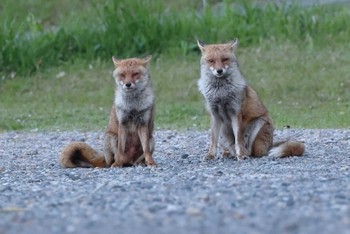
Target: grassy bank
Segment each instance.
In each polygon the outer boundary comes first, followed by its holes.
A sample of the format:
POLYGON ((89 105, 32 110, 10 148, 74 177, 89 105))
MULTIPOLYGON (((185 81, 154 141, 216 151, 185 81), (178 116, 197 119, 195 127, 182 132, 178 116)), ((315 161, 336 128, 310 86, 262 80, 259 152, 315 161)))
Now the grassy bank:
POLYGON ((17 130, 69 130, 73 129, 94 130, 105 128, 113 98, 113 87, 111 55, 116 55, 121 58, 154 54, 151 68, 156 95, 156 126, 160 128, 187 128, 208 129, 209 119, 204 107, 204 102, 197 89, 196 83, 199 76, 199 52, 194 41, 198 37, 209 42, 222 42, 238 36, 240 43, 237 54, 242 70, 248 81, 258 92, 271 113, 277 128, 288 126, 295 128, 348 128, 350 124, 349 116, 350 110, 350 66, 349 42, 350 34, 349 8, 336 6, 319 6, 304 8, 292 5, 255 5, 248 1, 209 1, 207 6, 203 8, 202 1, 193 1, 189 4, 181 1, 105 1, 101 0, 79 1, 16 1, 5 0, 0 6, 0 12, 2 16, 0 40, 1 49, 0 70, 0 131, 17 130))
MULTIPOLYGON (((318 48, 309 52, 300 49, 293 44, 266 42, 258 46, 246 48, 239 48, 237 52, 242 70, 248 81, 258 92, 271 113, 278 129, 287 126, 294 128, 346 128, 350 126, 349 114, 350 90, 349 68, 350 58, 349 52, 350 47, 332 46, 318 48)), ((68 129, 96 130, 105 128, 113 97, 113 88, 114 82, 111 76, 113 68, 113 63, 96 60, 90 62, 78 61, 73 65, 64 65, 52 68, 34 75, 29 79, 25 77, 19 77, 3 82, 0 89, 0 130, 26 130, 37 129, 41 130, 68 129)), ((199 75, 198 55, 177 56, 163 55, 153 61, 151 67, 154 87, 157 95, 156 126, 160 128, 172 128, 183 129, 188 128, 207 129, 209 125, 209 118, 204 108, 204 102, 197 89, 196 83, 199 75)))

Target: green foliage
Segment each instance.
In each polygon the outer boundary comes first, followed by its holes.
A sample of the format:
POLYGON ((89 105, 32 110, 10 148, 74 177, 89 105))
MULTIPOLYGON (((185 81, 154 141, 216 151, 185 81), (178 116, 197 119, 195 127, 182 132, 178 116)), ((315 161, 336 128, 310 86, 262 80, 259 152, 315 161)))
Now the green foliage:
MULTIPOLYGON (((348 116, 350 112, 350 66, 349 45, 326 46, 322 47, 318 46, 309 51, 302 50, 292 43, 278 43, 270 41, 262 41, 259 45, 246 48, 237 47, 237 55, 242 71, 250 85, 256 90, 271 114, 277 128, 288 126, 295 128, 349 128, 350 120, 348 116)), ((0 86, 0 131, 15 130, 30 130, 34 129, 43 130, 70 130, 74 129, 87 130, 102 130, 106 127, 114 93, 114 81, 111 74, 114 67, 111 61, 106 62, 99 60, 88 61, 78 60, 73 65, 67 64, 37 72, 29 79, 22 77, 5 80, 0 86)), ((199 54, 194 54, 177 56, 169 55, 162 55, 152 60, 151 67, 152 78, 156 96, 156 127, 163 129, 175 128, 180 129, 192 128, 199 129, 208 129, 210 125, 210 118, 204 107, 204 101, 197 88, 197 82, 199 75, 199 54)))
POLYGON ((180 1, 144 0, 146 1, 130 0, 126 1, 114 0, 107 1, 97 0, 71 2, 67 0, 46 2, 40 1, 20 1, 4 0, 4 6, 0 11, 3 20, 0 26, 0 43, 1 47, 0 74, 9 74, 14 72, 18 74, 30 74, 43 68, 61 64, 67 61, 71 62, 77 59, 84 59, 88 60, 100 58, 107 61, 113 55, 120 57, 138 56, 146 54, 159 54, 163 53, 188 54, 195 50, 195 41, 197 37, 209 42, 218 42, 230 40, 237 36, 245 47, 258 44, 261 40, 273 38, 278 41, 290 40, 298 44, 307 42, 309 46, 326 43, 330 40, 341 42, 347 42, 350 35, 349 8, 336 6, 317 6, 305 8, 296 5, 256 4, 251 1, 213 1, 205 6, 200 5, 202 1, 195 1, 191 3, 180 1), (55 18, 51 18, 50 11, 54 12, 59 15, 55 18), (22 3, 27 9, 16 10, 22 3), (69 6, 73 6, 73 13, 69 14, 69 6), (53 9, 63 9, 61 14, 53 9), (47 10, 44 14, 41 10, 47 10))
POLYGON ((122 58, 133 56, 153 55, 151 70, 156 93, 156 126, 160 128, 189 128, 208 129, 210 119, 204 108, 204 101, 198 91, 196 83, 199 75, 199 55, 196 44, 197 38, 210 43, 223 42, 238 36, 240 43, 237 54, 242 70, 250 84, 255 88, 270 111, 277 128, 285 126, 312 128, 349 128, 350 98, 349 68, 350 60, 350 34, 349 7, 336 5, 316 6, 305 8, 295 5, 255 4, 263 1, 241 0, 176 1, 148 0, 143 1, 131 0, 66 0, 54 1, 32 0, 3 0, 0 5, 0 131, 13 130, 69 130, 73 129, 100 130, 105 128, 113 98, 112 55, 122 58))

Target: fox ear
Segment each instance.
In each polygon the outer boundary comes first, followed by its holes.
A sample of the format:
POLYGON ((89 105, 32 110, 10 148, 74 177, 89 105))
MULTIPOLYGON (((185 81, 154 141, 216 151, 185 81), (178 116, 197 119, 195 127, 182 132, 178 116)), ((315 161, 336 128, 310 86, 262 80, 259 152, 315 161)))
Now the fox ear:
POLYGON ((148 55, 148 56, 142 59, 142 62, 144 66, 147 66, 152 58, 152 55, 148 55))
POLYGON ((202 41, 198 40, 197 39, 197 44, 200 50, 203 51, 206 44, 202 41))
POLYGON ((117 67, 119 65, 120 61, 116 58, 113 56, 112 55, 112 60, 115 66, 117 67))
POLYGON ((231 48, 234 49, 236 49, 238 45, 238 40, 236 37, 234 40, 229 43, 231 48))
POLYGON ((149 55, 144 58, 142 59, 147 63, 149 63, 152 58, 152 55, 149 55))

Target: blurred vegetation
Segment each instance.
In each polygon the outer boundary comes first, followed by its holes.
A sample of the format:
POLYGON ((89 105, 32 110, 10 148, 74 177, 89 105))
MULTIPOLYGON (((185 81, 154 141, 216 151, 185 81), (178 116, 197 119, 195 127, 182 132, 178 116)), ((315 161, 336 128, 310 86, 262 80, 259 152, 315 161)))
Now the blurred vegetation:
POLYGON ((114 68, 111 59, 112 55, 122 58, 153 54, 151 70, 156 93, 156 126, 163 129, 168 128, 184 129, 188 128, 209 129, 209 117, 205 111, 203 99, 198 91, 196 82, 199 76, 199 52, 196 47, 196 38, 210 43, 223 42, 239 37, 240 44, 236 53, 243 73, 248 81, 257 91, 270 111, 277 128, 288 126, 295 128, 350 128, 350 52, 350 10, 349 6, 331 5, 304 7, 292 4, 263 4, 259 1, 228 1, 146 0, 142 1, 130 0, 76 0, 45 1, 41 0, 2 0, 0 4, 0 131, 17 130, 100 130, 105 128, 112 103, 114 82, 110 74, 114 68))
POLYGON ((21 74, 31 74, 37 70, 69 61, 80 59, 90 60, 99 58, 108 59, 114 54, 120 57, 138 56, 144 54, 180 53, 186 54, 196 50, 195 39, 200 38, 205 41, 211 42, 231 40, 234 36, 241 38, 245 47, 258 44, 261 40, 268 39, 279 41, 287 40, 296 43, 306 43, 310 46, 332 42, 342 42, 347 43, 350 36, 349 8, 338 6, 316 6, 307 8, 289 4, 255 4, 249 1, 179 1, 146 0, 142 1, 134 0, 123 1, 119 0, 59 1, 27 0, 3 0, 1 5, 0 42, 1 48, 0 73, 5 74, 14 73, 21 74))

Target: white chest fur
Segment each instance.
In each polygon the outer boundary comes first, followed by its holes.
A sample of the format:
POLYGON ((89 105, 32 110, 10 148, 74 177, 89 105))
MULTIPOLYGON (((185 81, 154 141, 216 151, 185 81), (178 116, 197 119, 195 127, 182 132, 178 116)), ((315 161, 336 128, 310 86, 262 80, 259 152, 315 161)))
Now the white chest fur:
POLYGON ((154 101, 154 96, 153 92, 151 88, 147 88, 141 91, 126 92, 123 90, 117 90, 115 98, 116 112, 118 120, 122 123, 128 122, 143 123, 148 122, 150 115, 151 109, 153 105, 154 101))

